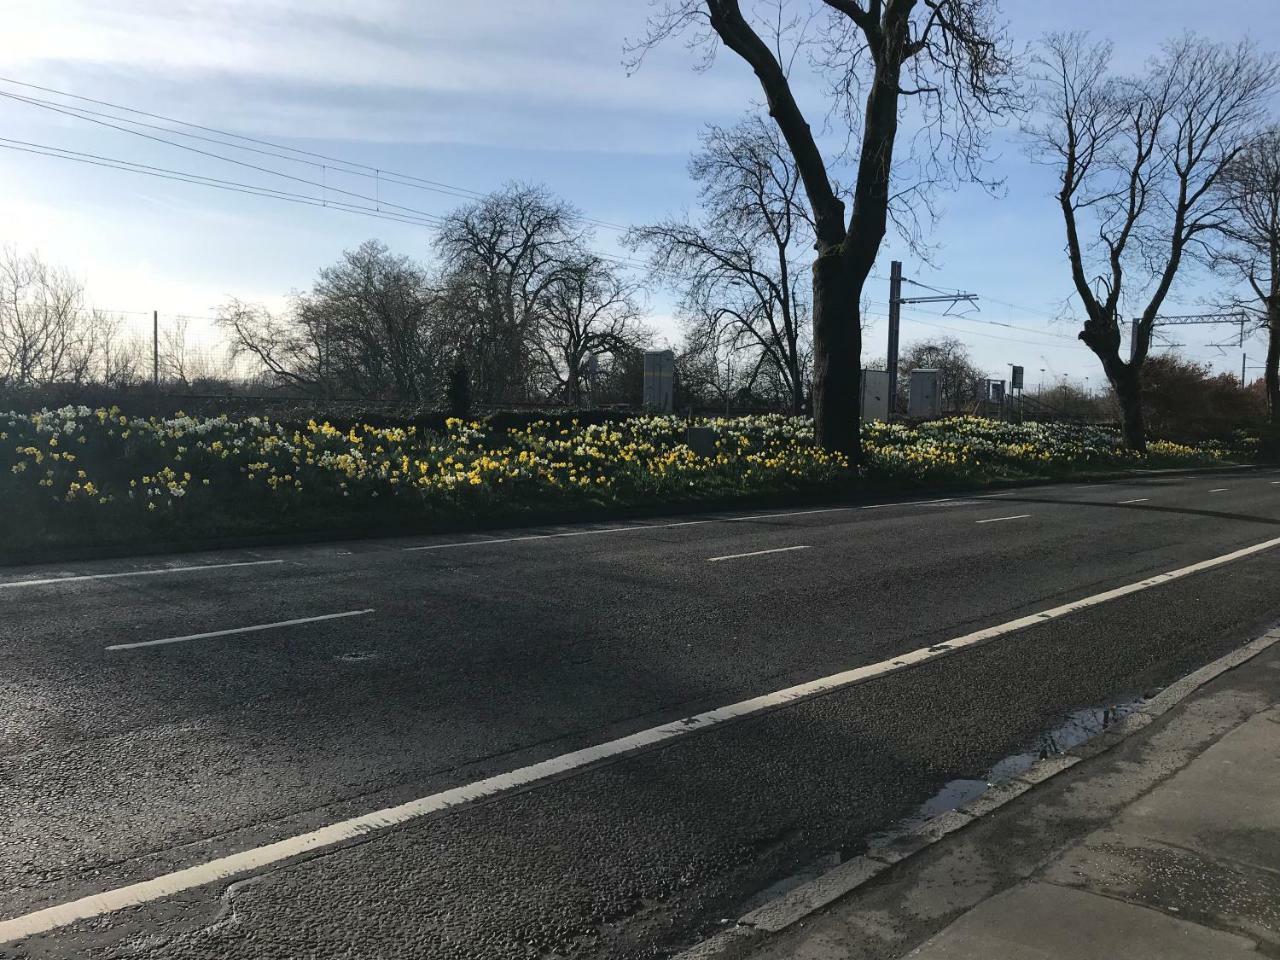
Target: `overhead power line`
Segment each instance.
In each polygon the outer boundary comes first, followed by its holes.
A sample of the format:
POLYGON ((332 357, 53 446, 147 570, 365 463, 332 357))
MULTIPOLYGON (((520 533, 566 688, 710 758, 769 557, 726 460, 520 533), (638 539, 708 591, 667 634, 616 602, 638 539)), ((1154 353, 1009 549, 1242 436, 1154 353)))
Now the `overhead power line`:
MULTIPOLYGON (((323 201, 330 192, 371 202, 380 212, 382 205, 391 208, 391 212, 400 211, 427 219, 439 219, 436 214, 394 203, 383 203, 380 198, 332 186, 323 181, 317 181, 178 142, 89 116, 82 116, 77 108, 65 108, 58 106, 46 107, 61 114, 73 117, 200 155, 306 185, 321 188, 323 201)), ((0 96, 23 102, 32 103, 30 99, 0 91, 0 96)))
POLYGON ((375 168, 373 174, 363 170, 344 168, 345 160, 326 163, 290 155, 284 151, 292 148, 281 146, 271 149, 264 149, 209 136, 178 130, 171 127, 124 118, 110 113, 72 106, 41 98, 24 96, 0 90, 0 96, 16 101, 70 115, 93 122, 93 118, 123 122, 140 128, 154 130, 199 141, 306 165, 321 170, 330 170, 374 180, 378 182, 427 189, 447 195, 465 199, 478 199, 483 195, 460 187, 426 186, 401 181, 401 175, 375 168))
POLYGON ((323 208, 330 208, 386 220, 421 226, 438 226, 438 220, 428 220, 363 206, 340 200, 331 200, 258 185, 209 177, 191 172, 153 166, 115 158, 43 144, 0 137, 0 148, 60 159, 163 179, 323 208))
MULTIPOLYGON (((260 138, 251 137, 106 100, 88 97, 45 86, 0 76, 0 82, 9 84, 160 121, 228 139, 215 139, 112 115, 36 98, 4 93, 0 95, 48 109, 67 108, 167 132, 279 158, 337 170, 341 172, 413 188, 471 199, 482 199, 486 194, 468 188, 291 146, 260 138), (281 157, 281 151, 291 155, 281 157)), ((612 230, 624 231, 629 228, 623 225, 580 215, 576 219, 582 222, 612 230)))

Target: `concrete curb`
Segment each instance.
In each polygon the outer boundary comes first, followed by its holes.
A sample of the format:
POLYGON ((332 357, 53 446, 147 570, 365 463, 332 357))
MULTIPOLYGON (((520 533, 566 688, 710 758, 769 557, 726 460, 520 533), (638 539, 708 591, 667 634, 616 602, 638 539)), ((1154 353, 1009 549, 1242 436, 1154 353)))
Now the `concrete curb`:
POLYGON ((1144 705, 1097 736, 1060 755, 1039 761, 1023 774, 990 787, 976 799, 921 824, 889 836, 864 855, 847 860, 835 868, 740 917, 733 926, 672 958, 676 960, 727 960, 744 956, 744 951, 763 944, 769 936, 782 931, 875 879, 881 874, 983 816, 992 813, 1041 784, 1086 759, 1100 755, 1149 725, 1208 682, 1248 661, 1280 642, 1280 628, 1275 628, 1171 684, 1144 705))

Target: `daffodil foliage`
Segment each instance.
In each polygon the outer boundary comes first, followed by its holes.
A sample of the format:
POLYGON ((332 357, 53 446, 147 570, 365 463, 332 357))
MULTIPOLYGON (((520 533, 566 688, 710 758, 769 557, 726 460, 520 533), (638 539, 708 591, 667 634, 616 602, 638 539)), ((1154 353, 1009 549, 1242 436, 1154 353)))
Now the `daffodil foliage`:
POLYGON ((1011 424, 976 418, 955 418, 916 425, 871 423, 864 431, 865 464, 856 476, 843 457, 815 446, 811 422, 775 415, 706 419, 643 416, 602 424, 542 421, 497 432, 480 423, 449 419, 443 432, 363 425, 340 429, 327 422, 288 424, 261 417, 131 417, 114 408, 67 407, 30 414, 0 415, 0 529, 28 532, 27 543, 58 532, 135 539, 159 531, 195 536, 216 532, 355 525, 370 517, 393 522, 579 505, 608 506, 727 500, 752 495, 813 494, 1013 476, 1055 476, 1083 466, 1201 463, 1235 454, 1225 445, 1186 446, 1155 441, 1145 458, 1122 448, 1117 430, 1055 424, 1011 424), (686 441, 688 426, 710 427, 716 444, 699 455, 686 441))

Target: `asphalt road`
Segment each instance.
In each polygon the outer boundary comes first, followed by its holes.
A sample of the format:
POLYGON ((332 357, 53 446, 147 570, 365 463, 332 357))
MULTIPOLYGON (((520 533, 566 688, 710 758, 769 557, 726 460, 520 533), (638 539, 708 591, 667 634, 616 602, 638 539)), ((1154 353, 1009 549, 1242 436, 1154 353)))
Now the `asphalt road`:
POLYGON ((1187 568, 1280 538, 1280 471, 1242 470, 1013 491, 986 497, 554 529, 0 569, 0 949, 0 957, 199 958, 398 957, 668 957, 802 870, 861 851, 866 836, 910 813, 950 780, 981 777, 1001 758, 1027 750, 1074 709, 1126 700, 1164 685, 1249 638, 1280 617, 1280 543, 1205 568, 1187 568), (816 696, 813 682, 864 667, 816 696))

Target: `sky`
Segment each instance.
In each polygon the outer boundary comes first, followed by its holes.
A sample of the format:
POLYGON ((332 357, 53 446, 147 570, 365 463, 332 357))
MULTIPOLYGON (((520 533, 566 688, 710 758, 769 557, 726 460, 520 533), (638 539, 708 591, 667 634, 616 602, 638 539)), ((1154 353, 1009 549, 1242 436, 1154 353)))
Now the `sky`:
MULTIPOLYGON (((730 124, 760 102, 758 83, 743 62, 723 50, 707 72, 695 72, 696 55, 678 41, 665 43, 631 76, 622 64, 624 41, 642 34, 648 6, 639 0, 361 0, 43 0, 10 9, 0 40, 0 93, 71 102, 12 82, 40 85, 446 185, 424 190, 339 171, 326 161, 291 162, 243 152, 231 156, 289 173, 290 181, 0 96, 0 246, 35 251, 83 279, 92 303, 148 326, 154 309, 165 323, 190 315, 194 337, 213 336, 205 319, 230 296, 283 308, 291 291, 308 288, 318 269, 367 238, 379 238, 396 251, 429 260, 430 228, 151 177, 2 147, 34 144, 364 205, 361 197, 437 215, 509 180, 543 183, 595 220, 623 226, 681 214, 696 203, 686 164, 706 123, 730 124)), ((978 310, 944 317, 940 305, 904 307, 903 343, 939 335, 958 335, 991 376, 1023 364, 1030 389, 1061 377, 1096 389, 1103 379, 1093 355, 1074 339, 1073 305, 1051 172, 1027 160, 1015 129, 996 130, 989 173, 1006 182, 998 197, 970 185, 939 196, 943 214, 932 233, 933 263, 922 263, 898 236, 887 237, 876 273, 887 277, 890 259, 902 259, 906 276, 931 285, 979 294, 978 310)), ((1137 70, 1164 39, 1189 29, 1231 43, 1247 33, 1262 49, 1280 51, 1277 0, 1003 0, 1003 12, 1015 45, 1031 43, 1046 30, 1087 29, 1116 43, 1116 67, 1137 70)), ((1210 346, 1232 335, 1225 327, 1180 328, 1182 354, 1239 373, 1242 350, 1210 346)), ((871 280, 864 358, 884 356, 886 280, 871 280)), ((1218 290, 1212 277, 1188 273, 1164 312, 1199 312, 1218 290)), ((651 323, 661 340, 678 337, 670 291, 650 293, 651 323)), ((799 84, 801 104, 818 123, 826 106, 814 83, 799 84)), ((618 252, 618 230, 600 226, 594 242, 601 251, 618 252)), ((1252 340, 1249 379, 1265 349, 1252 340)), ((226 154, 225 148, 188 140, 188 144, 226 154)))

